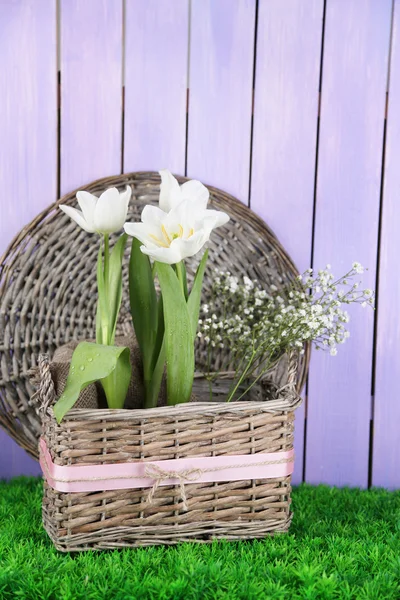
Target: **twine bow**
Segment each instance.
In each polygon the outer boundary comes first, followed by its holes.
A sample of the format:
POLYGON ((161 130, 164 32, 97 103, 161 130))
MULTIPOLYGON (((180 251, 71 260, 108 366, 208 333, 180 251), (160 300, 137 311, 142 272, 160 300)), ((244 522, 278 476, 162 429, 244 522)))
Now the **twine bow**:
POLYGON ((196 481, 202 475, 203 471, 202 469, 190 469, 174 471, 173 470, 167 471, 152 463, 147 463, 144 471, 145 477, 147 477, 155 480, 147 498, 147 502, 151 504, 155 493, 162 482, 168 479, 177 479, 179 482, 180 492, 183 508, 186 512, 188 510, 187 499, 185 489, 185 483, 196 481))

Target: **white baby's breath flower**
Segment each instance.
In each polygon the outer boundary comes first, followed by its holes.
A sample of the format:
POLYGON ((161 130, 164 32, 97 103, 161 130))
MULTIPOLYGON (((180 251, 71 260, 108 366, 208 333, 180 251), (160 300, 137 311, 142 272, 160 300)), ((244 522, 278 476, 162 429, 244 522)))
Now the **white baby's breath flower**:
POLYGON ((364 271, 364 267, 358 262, 354 262, 352 265, 353 270, 357 273, 362 274, 364 271))

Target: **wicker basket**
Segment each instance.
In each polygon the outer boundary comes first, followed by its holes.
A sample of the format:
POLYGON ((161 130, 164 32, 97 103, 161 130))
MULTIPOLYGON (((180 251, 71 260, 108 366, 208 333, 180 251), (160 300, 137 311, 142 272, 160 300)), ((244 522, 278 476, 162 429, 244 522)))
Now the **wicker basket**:
MULTIPOLYGON (((52 356, 55 348, 73 339, 89 339, 95 337, 97 245, 94 238, 76 226, 58 208, 59 202, 75 205, 75 191, 52 205, 26 226, 14 240, 0 261, 0 425, 31 455, 38 459, 38 440, 42 429, 37 405, 32 399, 33 389, 29 379, 30 368, 36 367, 39 354, 44 353, 52 356)), ((210 255, 204 281, 204 293, 206 299, 212 283, 212 271, 215 267, 258 280, 265 287, 273 284, 280 288, 295 278, 297 271, 292 261, 266 224, 249 209, 233 197, 220 190, 210 187, 211 206, 229 213, 231 217, 230 223, 214 231, 210 244, 210 255)), ((129 184, 132 189, 132 198, 129 209, 128 220, 138 220, 143 206, 158 201, 160 178, 157 173, 131 173, 99 180, 83 188, 97 195, 112 185, 122 189, 129 184)), ((128 287, 125 281, 119 333, 123 333, 124 321, 130 321, 128 287)), ((307 372, 309 358, 308 349, 299 364, 298 389, 303 385, 307 372)), ((195 258, 188 266, 190 282, 197 263, 195 258)), ((197 351, 197 361, 201 363, 201 347, 197 351)), ((129 258, 129 248, 126 249, 125 266, 129 258)))
MULTIPOLYGON (((41 464, 45 475, 43 506, 43 523, 57 549, 64 551, 103 549, 177 543, 182 541, 209 542, 218 538, 233 540, 259 538, 275 532, 286 532, 291 522, 290 475, 293 468, 293 432, 294 410, 300 402, 296 389, 297 359, 293 354, 286 363, 286 373, 278 385, 268 379, 253 387, 249 400, 233 403, 200 401, 209 397, 208 383, 200 377, 195 380, 195 393, 200 402, 145 410, 71 410, 58 426, 51 405, 56 399, 46 356, 40 360, 41 377, 40 396, 42 404, 43 428, 41 464), (147 482, 145 487, 133 487, 133 480, 143 481, 144 476, 147 482), (128 470, 132 467, 145 469, 139 477, 128 470), (112 465, 104 476, 99 472, 105 465, 112 465), (80 491, 68 491, 75 485, 80 485, 80 491), (115 479, 123 489, 114 489, 115 479), (257 478, 250 478, 256 466, 257 478), (123 477, 118 468, 125 468, 123 477)), ((217 389, 224 396, 223 382, 217 389)))

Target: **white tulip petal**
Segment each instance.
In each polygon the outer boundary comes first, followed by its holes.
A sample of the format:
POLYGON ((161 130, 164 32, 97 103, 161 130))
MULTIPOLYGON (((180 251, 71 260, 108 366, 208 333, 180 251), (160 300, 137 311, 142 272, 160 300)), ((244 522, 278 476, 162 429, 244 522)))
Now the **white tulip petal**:
POLYGON ((209 190, 199 181, 195 180, 191 180, 181 185, 181 200, 188 200, 194 204, 196 210, 206 210, 209 199, 209 190))
POLYGON ((179 254, 181 260, 193 256, 199 252, 204 245, 208 240, 210 235, 209 231, 200 230, 187 239, 183 239, 179 238, 175 239, 171 244, 171 249, 173 249, 176 254, 179 254))
POLYGON ((151 205, 146 205, 143 210, 141 216, 141 220, 144 224, 154 226, 158 226, 164 221, 166 217, 166 213, 159 208, 155 206, 151 205))
POLYGON ((129 204, 132 192, 132 191, 131 187, 127 185, 125 191, 119 194, 121 202, 122 202, 125 204, 126 210, 127 212, 129 204))
POLYGON ((203 218, 205 223, 213 223, 212 229, 225 225, 230 219, 229 215, 221 211, 213 210, 205 210, 203 218))
POLYGON ((74 208, 67 205, 60 205, 60 209, 72 219, 83 229, 89 233, 94 233, 94 229, 90 227, 90 226, 86 221, 82 212, 74 208))
POLYGON ((141 252, 149 256, 154 260, 168 264, 175 264, 180 262, 181 258, 180 254, 171 247, 167 248, 157 247, 152 248, 145 246, 141 246, 141 252))
POLYGON ((148 226, 143 223, 125 223, 124 228, 125 232, 129 235, 137 239, 144 244, 150 247, 158 247, 153 238, 150 237, 152 233, 155 236, 159 235, 159 229, 154 230, 150 230, 148 226))
POLYGON ((110 188, 102 193, 97 202, 94 215, 94 220, 95 230, 101 233, 112 233, 121 230, 126 220, 126 208, 123 202, 120 201, 120 196, 118 190, 115 188, 110 188))
POLYGON ((130 195, 128 196, 124 191, 121 195, 120 193, 118 199, 115 203, 115 208, 114 223, 115 229, 112 231, 117 231, 121 230, 126 221, 127 216, 128 206, 130 195), (128 203, 126 202, 128 197, 128 203))
POLYGON ((77 197, 78 203, 82 211, 84 217, 89 227, 94 228, 94 217, 95 209, 98 198, 92 194, 88 192, 84 191, 78 191, 76 195, 77 197))
MULTIPOLYGON (((172 209, 169 213, 164 215, 163 222, 166 227, 168 231, 177 231, 179 228, 179 224, 185 227, 185 223, 188 221, 190 213, 190 207, 188 202, 182 202, 177 206, 172 209)), ((192 219, 189 220, 192 222, 192 219)))
POLYGON ((181 193, 179 185, 176 179, 169 170, 165 169, 158 172, 160 173, 161 179, 159 202, 159 206, 161 210, 168 213, 171 209, 179 203, 181 199, 181 193))

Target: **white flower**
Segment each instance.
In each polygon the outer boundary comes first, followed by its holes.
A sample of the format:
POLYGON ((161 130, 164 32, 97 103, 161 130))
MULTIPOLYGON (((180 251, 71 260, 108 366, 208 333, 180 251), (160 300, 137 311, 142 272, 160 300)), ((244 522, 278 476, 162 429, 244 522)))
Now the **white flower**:
POLYGON ((108 234, 116 232, 122 229, 126 220, 128 206, 131 195, 131 189, 128 185, 125 191, 120 193, 115 187, 108 189, 98 197, 86 191, 77 191, 77 198, 81 210, 79 210, 67 205, 60 205, 60 208, 83 229, 90 233, 99 232, 97 233, 108 234))
POLYGON ((208 195, 208 190, 198 182, 188 182, 179 188, 175 178, 168 172, 159 172, 164 174, 166 183, 163 190, 163 181, 160 197, 160 208, 149 205, 144 207, 141 217, 141 223, 126 223, 124 228, 126 233, 138 239, 142 244, 141 251, 157 261, 169 264, 175 264, 186 258, 197 254, 209 239, 213 229, 227 223, 229 219, 228 214, 219 211, 207 209, 208 195), (207 193, 199 192, 200 186, 205 189, 207 193), (197 184, 188 187, 181 191, 189 183, 197 184))
POLYGON ((352 268, 356 271, 354 272, 362 274, 364 272, 364 268, 360 263, 356 262, 355 261, 352 265, 352 268))
POLYGON ((337 349, 336 347, 332 347, 330 350, 330 355, 332 356, 336 356, 337 354, 337 349))
POLYGON ((202 183, 196 180, 193 180, 186 182, 180 186, 176 179, 169 170, 165 169, 158 172, 160 173, 161 179, 159 202, 159 208, 165 212, 169 212, 180 204, 184 200, 190 200, 195 202, 202 206, 206 207, 209 199, 209 191, 202 183))
POLYGON ((246 288, 249 289, 249 290, 254 288, 254 283, 246 276, 244 276, 243 280, 246 288))

